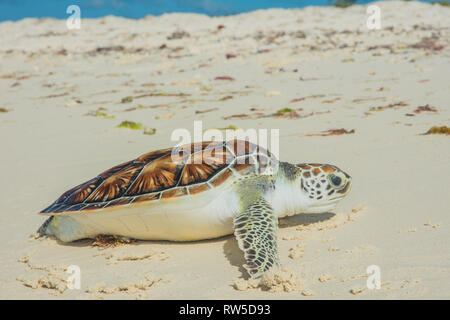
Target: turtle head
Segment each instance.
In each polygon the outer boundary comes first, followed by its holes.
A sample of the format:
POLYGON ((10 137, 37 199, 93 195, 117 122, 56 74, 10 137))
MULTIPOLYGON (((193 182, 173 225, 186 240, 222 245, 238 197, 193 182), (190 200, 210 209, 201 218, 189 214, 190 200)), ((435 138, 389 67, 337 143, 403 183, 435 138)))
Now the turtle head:
POLYGON ((333 165, 323 164, 297 164, 296 167, 299 172, 297 172, 297 181, 300 185, 304 205, 302 209, 305 213, 319 213, 326 212, 334 208, 337 203, 347 195, 351 188, 351 177, 346 173, 333 165))

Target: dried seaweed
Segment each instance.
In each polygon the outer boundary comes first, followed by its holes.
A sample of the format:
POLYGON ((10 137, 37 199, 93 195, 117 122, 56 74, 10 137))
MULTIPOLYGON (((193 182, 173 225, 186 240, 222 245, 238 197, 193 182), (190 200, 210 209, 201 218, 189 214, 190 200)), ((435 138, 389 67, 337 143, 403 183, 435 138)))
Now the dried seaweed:
POLYGON ((349 7, 353 5, 355 1, 343 0, 339 0, 337 1, 332 5, 338 8, 340 8, 344 9, 349 7))
POLYGON ((219 77, 215 77, 214 80, 232 81, 236 81, 235 80, 233 77, 227 76, 217 76, 219 77))
POLYGON ((220 108, 210 108, 212 109, 201 110, 197 110, 196 109, 195 114, 201 114, 210 112, 218 110, 220 108))
POLYGON ((91 116, 103 118, 108 119, 113 119, 116 117, 112 115, 108 115, 105 111, 107 110, 104 108, 98 108, 97 110, 88 112, 88 113, 84 115, 89 116, 91 116))
POLYGON ((148 135, 152 135, 156 133, 156 129, 154 128, 145 128, 143 134, 148 135))
POLYGON ((232 59, 237 57, 239 55, 237 54, 233 54, 230 53, 226 54, 226 59, 232 59))
POLYGON ((330 129, 322 132, 322 133, 312 134, 308 134, 305 136, 336 136, 346 134, 353 134, 355 133, 355 129, 348 130, 343 128, 339 129, 330 129))
POLYGON ((409 46, 412 48, 419 49, 424 49, 434 51, 439 51, 443 50, 446 46, 446 45, 440 43, 438 37, 434 36, 435 37, 426 37, 422 38, 419 42, 409 46))
POLYGON ((121 99, 121 103, 129 103, 133 101, 133 97, 132 96, 129 96, 125 97, 121 99))
POLYGON ((444 126, 433 126, 425 133, 424 134, 424 135, 437 134, 450 135, 450 127, 444 126))
POLYGON ((372 107, 368 110, 371 111, 382 111, 388 109, 396 109, 402 107, 408 106, 408 104, 403 102, 398 102, 396 103, 391 104, 384 106, 372 107))
POLYGON ((431 4, 435 5, 433 4, 437 4, 445 7, 450 7, 450 2, 448 1, 432 1, 431 4))
POLYGON ((144 127, 141 123, 137 123, 132 121, 123 121, 116 127, 119 128, 124 128, 134 130, 140 130, 144 129, 144 127))
POLYGON ((338 97, 333 99, 327 100, 322 101, 322 103, 333 103, 342 99, 343 98, 340 98, 338 97))
POLYGON ((40 97, 41 98, 47 99, 52 98, 56 98, 66 96, 70 94, 67 91, 66 93, 56 94, 54 94, 46 96, 40 97))
POLYGON ((288 108, 284 108, 279 110, 275 113, 271 115, 274 117, 283 118, 290 118, 288 119, 296 118, 300 118, 300 116, 297 112, 292 109, 288 108))
POLYGON ((224 101, 228 100, 233 99, 233 96, 226 96, 224 97, 219 99, 219 101, 224 101))
POLYGON ((228 116, 223 117, 224 120, 235 119, 256 119, 261 118, 267 116, 260 112, 252 114, 236 114, 228 116))
POLYGON ((162 96, 167 97, 183 97, 190 96, 190 94, 184 93, 183 92, 179 93, 170 93, 163 91, 159 92, 153 92, 140 95, 134 97, 134 99, 137 99, 147 97, 158 97, 162 96))
POLYGON ((109 235, 101 234, 103 235, 98 235, 91 244, 90 247, 110 248, 131 243, 136 242, 136 240, 123 237, 121 237, 114 235, 109 235))
POLYGON ((244 119, 251 118, 251 115, 249 114, 234 114, 236 115, 232 115, 223 117, 223 119, 227 120, 230 119, 244 119))
POLYGON ((229 126, 221 128, 211 128, 204 130, 205 132, 211 130, 238 130, 239 128, 237 126, 233 125, 229 125, 229 126))
POLYGON ((171 35, 167 36, 167 40, 172 40, 181 39, 186 37, 190 37, 190 34, 188 32, 181 30, 180 30, 173 32, 171 35))
POLYGON ((295 98, 290 101, 289 103, 293 103, 303 101, 307 99, 318 98, 322 98, 326 96, 324 94, 320 94, 318 95, 313 95, 299 98, 295 98))
POLYGON ((437 112, 437 109, 433 107, 432 108, 429 104, 425 104, 427 105, 417 107, 413 112, 416 114, 419 114, 423 112, 437 112))
POLYGON ((291 102, 288 103, 293 103, 302 101, 306 99, 306 97, 301 97, 303 98, 295 98, 289 101, 291 102))

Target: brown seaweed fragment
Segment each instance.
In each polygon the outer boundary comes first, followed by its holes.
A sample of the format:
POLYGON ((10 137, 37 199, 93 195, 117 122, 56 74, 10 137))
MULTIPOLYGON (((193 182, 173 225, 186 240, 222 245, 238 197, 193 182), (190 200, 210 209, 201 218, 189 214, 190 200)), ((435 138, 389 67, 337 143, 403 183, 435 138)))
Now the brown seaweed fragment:
POLYGON ((129 103, 133 101, 133 97, 132 96, 129 96, 125 97, 121 99, 121 103, 129 103))
POLYGON ((343 98, 340 98, 338 97, 333 99, 327 100, 322 101, 322 103, 333 103, 342 99, 343 98))
POLYGON ((423 112, 437 112, 437 109, 433 107, 432 108, 429 104, 425 104, 427 105, 417 107, 413 112, 416 114, 419 114, 423 112))
POLYGON ((300 118, 300 116, 297 112, 292 109, 288 108, 284 108, 279 110, 275 113, 271 115, 274 117, 283 118, 293 119, 291 118, 300 118))
POLYGON ((444 126, 433 126, 425 133, 422 135, 439 134, 450 135, 450 127, 444 126))
POLYGON ((339 129, 330 129, 322 132, 322 133, 312 134, 308 134, 305 136, 333 136, 347 134, 353 134, 355 133, 355 129, 348 130, 343 128, 339 129))
POLYGON ((108 110, 105 108, 101 107, 94 111, 90 111, 84 115, 89 116, 99 117, 107 119, 114 119, 115 117, 115 116, 107 114, 106 111, 108 110))
POLYGON ((195 114, 201 114, 210 112, 218 110, 220 108, 209 108, 211 109, 201 110, 197 110, 196 109, 195 114))
POLYGON ((172 40, 185 38, 186 37, 190 37, 190 34, 188 32, 181 30, 180 30, 173 32, 171 35, 167 36, 167 40, 172 40))
POLYGON ((439 42, 439 37, 434 36, 432 37, 426 37, 422 38, 419 42, 409 46, 412 48, 419 49, 425 49, 433 51, 438 51, 442 50, 447 46, 439 42))
POLYGON ((408 104, 403 102, 396 102, 398 103, 393 103, 388 105, 375 107, 372 107, 368 110, 371 111, 382 111, 388 109, 396 109, 402 107, 408 106, 408 104))
POLYGON ((40 97, 41 98, 47 99, 52 98, 56 98, 66 96, 70 94, 67 92, 64 93, 58 94, 54 94, 46 96, 40 97))
POLYGON ((291 102, 288 103, 293 103, 303 101, 307 99, 320 98, 322 98, 326 96, 323 94, 317 94, 319 95, 315 95, 307 96, 299 98, 295 98, 289 101, 291 102))
POLYGON ((229 96, 231 95, 227 96, 226 96, 219 99, 219 101, 224 101, 228 100, 233 99, 233 96, 229 96))
POLYGON ((229 76, 218 76, 214 78, 214 80, 218 80, 231 81, 235 81, 235 79, 229 76))
POLYGON ((246 119, 251 118, 251 115, 249 114, 236 114, 232 115, 223 117, 224 120, 235 119, 246 119))
POLYGON ((261 118, 266 116, 263 113, 259 112, 256 113, 252 114, 236 114, 228 116, 222 117, 224 120, 235 119, 256 119, 261 118))
POLYGON ((101 234, 103 235, 98 235, 91 244, 90 247, 110 248, 118 246, 132 243, 136 242, 136 240, 123 237, 115 236, 117 235, 109 235, 101 234))

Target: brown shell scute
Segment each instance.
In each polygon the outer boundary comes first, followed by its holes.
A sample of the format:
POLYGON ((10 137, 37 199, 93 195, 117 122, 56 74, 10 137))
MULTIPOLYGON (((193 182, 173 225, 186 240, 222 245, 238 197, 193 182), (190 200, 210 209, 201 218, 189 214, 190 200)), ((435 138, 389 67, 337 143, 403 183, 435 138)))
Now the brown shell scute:
POLYGON ((86 200, 86 202, 106 202, 118 198, 123 195, 133 181, 142 169, 142 163, 134 163, 132 162, 126 166, 122 167, 122 169, 106 178, 98 188, 96 188, 86 200))
MULTIPOLYGON (((63 202, 70 204, 74 204, 78 203, 83 202, 87 199, 92 192, 94 190, 101 184, 102 180, 100 177, 96 177, 75 188, 71 194, 65 199, 63 199, 63 202)), ((56 201, 59 202, 59 199, 56 201)), ((61 196, 62 197, 65 195, 61 196)))
POLYGON ((126 167, 127 167, 135 161, 132 160, 118 165, 111 168, 105 171, 98 175, 100 177, 103 179, 105 179, 116 173, 121 171, 122 170, 126 167))
POLYGON ((134 201, 135 198, 133 197, 120 197, 122 198, 115 199, 106 203, 105 204, 103 208, 112 207, 123 205, 127 205, 134 201))
POLYGON ((255 153, 266 155, 270 158, 270 153, 254 144, 243 140, 233 140, 226 142, 207 142, 186 144, 175 148, 169 148, 147 153, 133 160, 115 166, 101 173, 96 177, 67 191, 62 195, 51 205, 40 213, 59 213, 67 211, 89 211, 162 199, 173 198, 201 193, 221 184, 234 175, 242 175, 255 172, 256 160, 265 166, 267 161, 264 157, 259 157, 255 153))
POLYGON ((244 155, 251 154, 256 150, 257 147, 258 146, 248 141, 242 140, 238 140, 234 139, 236 140, 231 140, 226 143, 228 147, 232 150, 237 157, 244 155))
POLYGON ((229 164, 234 157, 226 148, 224 145, 220 145, 213 148, 208 148, 200 152, 192 154, 189 160, 185 165, 181 178, 180 185, 188 185, 206 181, 213 175, 229 164))
POLYGON ((184 188, 175 188, 168 190, 164 191, 161 196, 162 199, 180 197, 188 194, 187 193, 186 187, 182 187, 184 188))
POLYGON ((215 186, 216 187, 220 185, 226 181, 229 177, 233 175, 233 172, 229 169, 225 169, 225 170, 222 174, 218 175, 211 180, 211 184, 215 186))
POLYGON ((153 160, 163 156, 171 153, 172 152, 172 148, 168 148, 164 149, 147 153, 137 158, 136 161, 143 163, 148 163, 153 160))
POLYGON ((139 175, 131 185, 126 193, 128 195, 139 195, 158 191, 172 187, 176 185, 178 181, 183 165, 180 158, 174 162, 170 153, 160 158, 156 159, 145 165, 139 175))
POLYGON ((143 195, 135 197, 135 201, 134 199, 133 203, 143 202, 148 201, 155 200, 159 199, 161 194, 159 193, 150 193, 152 194, 143 195))
POLYGON ((202 183, 204 184, 199 184, 193 185, 189 187, 189 194, 193 195, 199 193, 206 191, 211 189, 207 183, 202 183))

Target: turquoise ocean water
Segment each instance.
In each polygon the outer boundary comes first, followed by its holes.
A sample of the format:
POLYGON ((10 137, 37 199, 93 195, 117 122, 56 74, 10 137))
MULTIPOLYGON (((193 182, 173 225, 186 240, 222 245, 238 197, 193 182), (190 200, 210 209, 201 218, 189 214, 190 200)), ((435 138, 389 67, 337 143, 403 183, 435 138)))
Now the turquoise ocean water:
MULTIPOLYGON (((109 15, 120 16, 130 18, 140 18, 150 14, 153 15, 160 15, 165 13, 180 12, 186 12, 201 13, 211 15, 227 15, 240 13, 258 9, 277 8, 300 8, 308 6, 325 6, 332 5, 335 0, 0 0, 0 21, 11 20, 17 20, 29 17, 46 17, 65 18, 69 16, 66 12, 67 7, 74 4, 79 6, 81 11, 81 17, 90 18, 94 18, 109 15)), ((355 3, 362 4, 372 2, 367 0, 359 0, 355 3)), ((430 2, 430 0, 426 0, 423 2, 430 2)))

